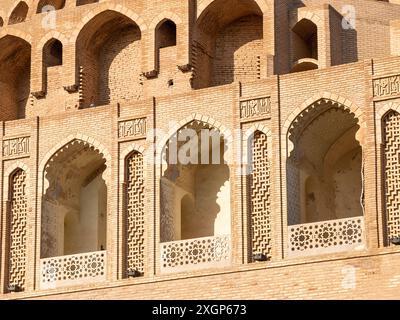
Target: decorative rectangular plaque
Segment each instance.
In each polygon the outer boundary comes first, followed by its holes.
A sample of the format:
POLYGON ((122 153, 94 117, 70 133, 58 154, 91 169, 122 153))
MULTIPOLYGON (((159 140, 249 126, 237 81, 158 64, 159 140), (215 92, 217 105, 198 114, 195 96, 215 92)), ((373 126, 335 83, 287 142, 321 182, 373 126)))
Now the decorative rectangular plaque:
POLYGON ((270 97, 263 97, 265 98, 260 98, 243 101, 240 102, 240 118, 243 119, 248 119, 262 117, 270 117, 271 113, 271 101, 270 97))
POLYGON ((373 81, 374 93, 374 97, 382 98, 400 94, 400 75, 394 75, 396 76, 391 76, 383 78, 376 79, 373 81))
POLYGON ((130 138, 145 137, 146 135, 147 122, 146 118, 141 118, 137 119, 129 120, 119 122, 118 129, 118 137, 122 139, 125 138, 130 138))
POLYGON ((3 157, 16 157, 29 155, 30 147, 30 137, 18 137, 20 138, 16 138, 5 140, 3 142, 3 157))

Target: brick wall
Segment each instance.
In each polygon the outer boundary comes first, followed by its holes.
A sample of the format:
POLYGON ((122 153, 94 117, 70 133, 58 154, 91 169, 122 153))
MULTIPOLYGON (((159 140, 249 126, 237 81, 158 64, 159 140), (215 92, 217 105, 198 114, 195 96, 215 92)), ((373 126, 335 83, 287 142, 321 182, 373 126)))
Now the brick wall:
POLYGON ((262 18, 257 16, 248 16, 235 21, 218 34, 215 45, 215 57, 213 62, 212 85, 221 85, 230 83, 234 81, 251 81, 261 78, 261 61, 263 40, 262 31, 262 18))
MULTIPOLYGON (((0 28, 0 35, 13 34, 32 44, 31 68, 19 54, 14 55, 16 60, 25 62, 22 69, 7 67, 0 70, 2 104, 26 106, 26 119, 1 122, 0 135, 4 145, 17 138, 29 137, 29 150, 19 149, 10 155, 6 150, 0 156, 2 166, 0 202, 2 206, 0 253, 1 260, 0 277, 1 298, 172 298, 395 298, 400 278, 393 267, 399 259, 399 249, 385 246, 384 206, 379 121, 385 110, 398 106, 400 100, 395 81, 390 90, 374 82, 390 75, 400 74, 399 58, 390 56, 390 39, 389 24, 400 12, 398 5, 383 2, 354 0, 357 14, 357 30, 351 34, 342 34, 340 40, 327 37, 320 43, 328 68, 286 75, 290 68, 289 10, 296 10, 293 1, 279 1, 275 3, 276 15, 272 18, 267 11, 262 19, 252 16, 229 24, 217 38, 216 50, 211 63, 212 45, 201 37, 196 39, 202 46, 192 47, 192 58, 189 53, 195 17, 189 17, 188 6, 180 1, 106 1, 75 7, 75 1, 67 1, 65 8, 57 12, 57 31, 42 30, 42 16, 29 10, 27 22, 0 28), (270 177, 272 260, 265 263, 249 264, 249 241, 248 197, 245 180, 238 172, 238 164, 230 164, 232 252, 231 266, 221 269, 212 269, 167 275, 160 274, 160 224, 161 204, 160 181, 162 174, 159 164, 144 162, 144 278, 124 279, 124 243, 122 233, 124 211, 123 192, 126 156, 135 150, 159 151, 145 135, 120 137, 117 130, 121 123, 145 117, 147 130, 158 128, 170 135, 188 122, 200 119, 223 131, 266 129, 271 134, 270 177), (287 179, 288 127, 300 112, 321 99, 331 99, 352 110, 363 132, 362 146, 365 163, 365 247, 361 250, 310 257, 288 258, 287 232, 290 190, 287 179), (74 139, 84 140, 107 159, 108 181, 107 210, 107 263, 106 282, 45 291, 39 290, 42 199, 45 190, 44 167, 50 158, 74 139), (27 168, 27 212, 26 291, 18 294, 5 294, 7 265, 6 206, 9 176, 18 167, 27 168), (42 46, 52 37, 62 40, 64 48, 63 66, 47 68, 47 95, 41 98, 29 97, 28 78, 31 69, 30 92, 42 87, 42 46), (154 33, 158 22, 166 18, 174 20, 177 26, 177 45, 159 49, 160 64, 157 77, 139 77, 140 73, 154 70, 156 63, 154 33), (271 109, 268 115, 246 119, 240 115, 240 102, 265 97, 270 99, 271 109), (128 29, 101 27, 109 17, 109 10, 115 10, 135 21, 128 29), (80 110, 75 108, 83 91, 84 107, 89 105, 92 94, 96 96, 98 104, 108 105, 80 110), (77 92, 67 92, 63 87, 78 84, 80 65, 83 65, 83 83, 77 92), (214 83, 215 87, 192 90, 191 76, 198 76, 199 88, 214 83), (189 70, 178 69, 191 61, 195 67, 195 75, 189 70), (90 39, 96 39, 96 46, 90 50, 90 39), (82 39, 78 35, 81 30, 89 31, 82 39), (385 92, 380 97, 375 91, 381 89, 385 92), (104 34, 96 33, 96 29, 108 31, 104 34), (329 67, 329 59, 337 66, 329 67)), ((321 6, 317 0, 304 1, 307 10, 323 17, 322 29, 338 28, 341 10, 346 1, 331 0, 331 8, 321 6), (334 19, 328 12, 335 9, 334 19)), ((234 158, 239 158, 244 151, 236 143, 232 148, 234 158)), ((0 37, 0 49, 17 47, 0 37)), ((16 118, 14 106, 12 115, 4 112, 2 120, 16 118)), ((200 16, 203 8, 198 5, 198 12, 192 15, 200 16)), ((11 3, 6 2, 4 8, 9 11, 11 3)), ((234 135, 234 141, 243 139, 234 135)), ((0 51, 0 59, 6 59, 0 51)))

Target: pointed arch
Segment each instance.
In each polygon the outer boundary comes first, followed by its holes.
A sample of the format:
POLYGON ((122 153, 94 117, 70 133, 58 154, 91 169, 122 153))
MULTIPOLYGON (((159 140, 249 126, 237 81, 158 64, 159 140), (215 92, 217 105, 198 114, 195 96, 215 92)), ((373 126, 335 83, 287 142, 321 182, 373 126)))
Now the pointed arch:
MULTIPOLYGON (((101 5, 97 11, 92 11, 83 19, 84 25, 76 37, 76 83, 84 83, 82 90, 81 107, 83 108, 109 104, 120 99, 139 99, 143 93, 143 86, 141 80, 141 75, 143 71, 144 47, 144 42, 140 25, 120 7, 104 10, 101 5), (124 81, 132 83, 129 87, 124 85, 124 81)), ((134 13, 130 14, 139 19, 134 13)), ((74 33, 71 39, 75 39, 74 33)))
POLYGON ((147 26, 143 19, 136 13, 132 10, 125 7, 119 4, 114 4, 105 2, 100 4, 94 9, 89 12, 82 18, 80 23, 78 23, 71 35, 71 42, 76 42, 79 34, 87 23, 89 23, 92 19, 101 14, 108 11, 113 11, 127 17, 133 22, 138 25, 141 32, 147 31, 147 26))
POLYGON ((318 93, 304 101, 301 105, 295 108, 287 117, 283 124, 282 131, 282 140, 285 141, 285 147, 282 151, 287 155, 289 155, 293 147, 291 141, 289 140, 290 134, 289 130, 296 124, 295 120, 300 114, 308 109, 317 109, 322 102, 329 103, 343 109, 343 110, 347 110, 354 115, 354 117, 358 119, 358 123, 360 126, 360 132, 361 134, 365 127, 365 118, 364 120, 362 109, 350 100, 342 96, 328 92, 321 92, 323 93, 318 93))
POLYGON ((308 99, 288 116, 283 126, 282 139, 286 144, 282 151, 282 157, 285 162, 287 210, 288 225, 317 222, 326 220, 350 218, 364 215, 364 159, 363 152, 365 125, 361 109, 349 100, 339 96, 328 93, 322 93, 308 99))
MULTIPOLYGON (((48 163, 52 157, 54 155, 64 147, 68 145, 72 142, 76 140, 82 141, 88 145, 92 146, 99 154, 103 156, 107 163, 111 163, 111 155, 105 146, 97 140, 93 138, 86 135, 80 134, 72 134, 58 143, 49 150, 43 157, 39 164, 38 177, 44 177, 45 170, 48 163)), ((40 178, 38 182, 39 191, 42 193, 43 191, 43 179, 40 178)))
POLYGON ((89 138, 84 140, 79 136, 63 144, 61 143, 51 150, 56 150, 42 161, 39 178, 41 191, 40 242, 40 257, 44 258, 104 250, 107 245, 106 229, 108 216, 108 189, 110 185, 110 165, 107 161, 107 152, 100 152, 101 146, 89 138), (85 232, 90 227, 90 232, 85 232))
POLYGON ((378 145, 383 143, 382 122, 385 117, 389 112, 394 111, 399 113, 400 115, 400 103, 397 103, 391 102, 379 108, 378 108, 375 116, 376 130, 376 137, 378 145))
MULTIPOLYGON (((274 8, 274 0, 254 0, 257 4, 260 9, 263 13, 267 12, 269 10, 273 10, 274 8)), ((200 17, 203 12, 214 2, 217 0, 202 0, 201 2, 200 0, 197 9, 197 17, 200 17)))
MULTIPOLYGON (((24 171, 26 173, 28 181, 30 177, 30 170, 27 164, 24 162, 20 160, 14 162, 10 165, 4 168, 4 177, 9 177, 15 171, 20 169, 24 171)), ((9 186, 8 184, 4 184, 4 193, 5 197, 4 198, 6 199, 9 193, 9 186)))
POLYGON ((193 40, 191 44, 191 64, 194 70, 193 85, 195 89, 228 84, 237 81, 253 81, 261 78, 261 74, 266 67, 266 59, 260 59, 264 54, 264 50, 268 45, 264 41, 265 32, 272 36, 272 32, 267 29, 272 27, 272 20, 265 18, 272 15, 273 10, 265 15, 258 3, 262 4, 265 2, 252 0, 244 2, 237 0, 216 0, 208 3, 195 22, 193 29, 193 40))
POLYGON ((204 115, 197 113, 192 113, 191 115, 181 120, 170 128, 166 134, 162 136, 156 148, 156 163, 159 164, 161 163, 161 156, 164 148, 170 138, 183 127, 191 122, 196 120, 207 124, 215 128, 224 138, 227 142, 227 144, 232 144, 233 140, 232 132, 229 130, 217 120, 209 116, 204 115))
POLYGON ((399 133, 400 115, 400 104, 390 103, 377 110, 376 120, 380 119, 380 123, 376 125, 377 130, 378 150, 380 150, 381 160, 381 167, 383 198, 382 204, 383 214, 382 220, 383 224, 383 243, 387 246, 392 244, 392 241, 398 239, 400 232, 399 213, 400 203, 400 199, 398 191, 400 180, 398 174, 400 167, 399 163, 400 147, 400 137, 399 133))

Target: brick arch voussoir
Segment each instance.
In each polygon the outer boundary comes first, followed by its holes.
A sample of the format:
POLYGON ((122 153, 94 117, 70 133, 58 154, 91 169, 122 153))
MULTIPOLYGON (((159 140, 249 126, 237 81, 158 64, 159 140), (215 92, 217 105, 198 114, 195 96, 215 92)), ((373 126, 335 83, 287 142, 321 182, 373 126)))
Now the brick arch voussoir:
POLYGON ((113 11, 121 14, 125 16, 137 24, 141 32, 147 31, 147 26, 142 17, 138 14, 131 10, 119 4, 111 3, 105 2, 107 3, 101 3, 94 9, 88 12, 82 19, 78 24, 74 30, 71 35, 71 41, 75 42, 78 38, 79 34, 90 21, 97 16, 107 11, 113 11))
MULTIPOLYGON (((263 14, 269 10, 273 10, 274 8, 274 1, 276 0, 254 0, 257 4, 263 14)), ((198 5, 197 14, 197 18, 199 18, 212 3, 216 1, 217 0, 202 0, 198 5)))

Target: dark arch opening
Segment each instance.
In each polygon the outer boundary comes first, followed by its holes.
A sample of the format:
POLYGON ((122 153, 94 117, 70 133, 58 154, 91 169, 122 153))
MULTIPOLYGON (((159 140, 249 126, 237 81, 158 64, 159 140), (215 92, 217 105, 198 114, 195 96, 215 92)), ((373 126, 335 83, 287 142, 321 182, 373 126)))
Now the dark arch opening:
POLYGON ((43 49, 43 62, 45 66, 45 67, 49 67, 62 65, 63 61, 63 46, 61 42, 57 39, 50 39, 46 44, 43 49))
POLYGON ((295 62, 305 58, 310 58, 318 60, 318 30, 316 24, 311 21, 307 19, 303 19, 297 23, 292 29, 294 57, 293 58, 293 62, 295 62))
POLYGON ((7 121, 25 118, 30 92, 30 80, 31 58, 31 45, 23 39, 9 35, 0 39, 0 118, 1 121, 7 121))
POLYGON ((157 29, 156 34, 156 41, 157 47, 158 49, 176 45, 176 25, 173 21, 169 20, 165 20, 157 29))
POLYGON ((76 6, 79 6, 89 4, 96 3, 100 1, 98 0, 77 0, 76 2, 76 6))
POLYGON ((12 12, 9 19, 9 25, 20 23, 25 21, 28 13, 29 8, 27 4, 21 0, 12 12))
POLYGON ((40 13, 44 13, 53 10, 59 10, 64 8, 65 4, 65 0, 40 0, 38 5, 36 13, 38 14, 40 13))

